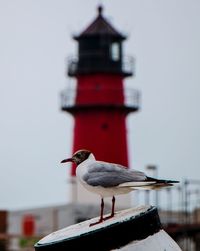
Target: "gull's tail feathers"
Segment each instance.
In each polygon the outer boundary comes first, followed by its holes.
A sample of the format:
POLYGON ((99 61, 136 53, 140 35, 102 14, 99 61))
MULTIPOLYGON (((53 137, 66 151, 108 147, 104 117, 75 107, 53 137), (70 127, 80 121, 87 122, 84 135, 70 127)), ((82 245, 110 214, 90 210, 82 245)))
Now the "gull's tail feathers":
POLYGON ((170 187, 174 185, 172 184, 179 183, 179 181, 169 180, 162 180, 149 177, 146 177, 148 178, 144 181, 128 182, 119 185, 119 187, 129 187, 130 189, 137 190, 158 190, 166 187, 170 187))
POLYGON ((133 182, 126 182, 119 185, 119 187, 134 187, 132 188, 137 187, 144 187, 149 186, 155 184, 155 181, 135 181, 133 182))
POLYGON ((161 190, 159 189, 170 187, 174 185, 170 183, 157 183, 157 184, 145 186, 143 187, 138 187, 137 190, 161 190))
POLYGON ((168 180, 158 179, 150 177, 147 176, 146 182, 147 181, 152 181, 153 183, 153 181, 157 184, 172 184, 172 185, 176 183, 179 183, 179 181, 172 180, 168 180))

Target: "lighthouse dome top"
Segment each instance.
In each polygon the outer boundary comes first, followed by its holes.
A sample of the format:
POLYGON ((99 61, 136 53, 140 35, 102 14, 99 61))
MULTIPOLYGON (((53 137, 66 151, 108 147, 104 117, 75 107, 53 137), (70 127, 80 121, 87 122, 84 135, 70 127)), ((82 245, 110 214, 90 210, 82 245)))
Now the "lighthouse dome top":
POLYGON ((104 10, 102 5, 99 5, 97 9, 97 16, 93 22, 84 30, 77 36, 73 37, 77 40, 79 40, 79 39, 91 36, 108 36, 119 39, 120 40, 124 40, 126 37, 114 28, 110 23, 103 15, 103 10, 104 10))

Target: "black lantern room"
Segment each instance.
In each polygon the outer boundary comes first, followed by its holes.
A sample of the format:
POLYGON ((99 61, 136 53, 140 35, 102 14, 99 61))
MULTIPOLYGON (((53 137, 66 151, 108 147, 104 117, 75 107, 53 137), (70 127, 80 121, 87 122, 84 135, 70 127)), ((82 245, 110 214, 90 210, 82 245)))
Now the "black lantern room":
POLYGON ((104 18, 102 14, 103 10, 102 6, 98 6, 98 15, 94 21, 79 35, 73 38, 78 41, 78 59, 73 59, 69 61, 68 71, 68 75, 71 76, 83 75, 99 73, 119 74, 125 76, 131 76, 132 74, 133 59, 129 57, 126 63, 123 57, 122 42, 127 38, 119 32, 104 18))

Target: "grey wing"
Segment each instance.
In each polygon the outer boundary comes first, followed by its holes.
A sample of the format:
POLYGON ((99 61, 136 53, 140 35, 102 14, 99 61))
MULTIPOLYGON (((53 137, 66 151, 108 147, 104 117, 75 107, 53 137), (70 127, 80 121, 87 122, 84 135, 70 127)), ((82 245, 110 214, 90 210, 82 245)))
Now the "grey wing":
POLYGON ((146 175, 142 172, 135 170, 130 170, 120 165, 104 162, 97 161, 96 163, 89 166, 87 174, 84 175, 83 178, 86 183, 93 186, 112 187, 114 187, 127 182, 131 182, 144 181, 147 179, 146 175))

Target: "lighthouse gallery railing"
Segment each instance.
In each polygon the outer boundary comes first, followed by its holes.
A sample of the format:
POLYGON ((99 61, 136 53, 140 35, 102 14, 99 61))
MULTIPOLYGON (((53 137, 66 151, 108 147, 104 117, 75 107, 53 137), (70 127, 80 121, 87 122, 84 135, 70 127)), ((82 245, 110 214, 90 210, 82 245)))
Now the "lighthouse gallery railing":
MULTIPOLYGON (((141 96, 139 91, 135 89, 130 88, 126 88, 123 90, 124 98, 124 103, 120 105, 123 106, 126 108, 132 109, 134 110, 138 110, 140 106, 140 96, 141 96)), ((76 106, 76 88, 69 87, 67 88, 61 92, 61 106, 62 110, 66 110, 72 108, 76 106)), ((86 93, 87 92, 96 92, 96 90, 95 88, 91 88, 87 89, 81 88, 83 89, 79 89, 79 96, 80 94, 85 95, 86 93)), ((122 90, 118 88, 114 89, 111 89, 108 91, 112 92, 112 95, 116 95, 120 92, 122 92, 122 90)), ((109 103, 107 103, 106 106, 119 106, 119 103, 113 103, 112 101, 109 103)), ((92 104, 90 102, 90 105, 98 106, 102 106, 106 104, 103 104, 97 102, 99 101, 97 101, 92 104)))

